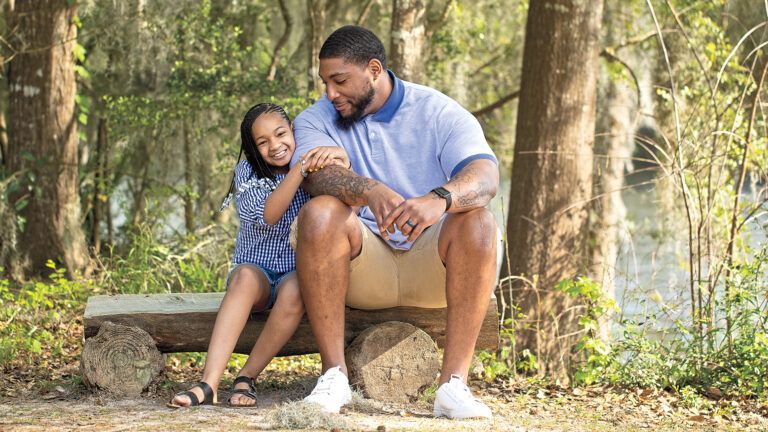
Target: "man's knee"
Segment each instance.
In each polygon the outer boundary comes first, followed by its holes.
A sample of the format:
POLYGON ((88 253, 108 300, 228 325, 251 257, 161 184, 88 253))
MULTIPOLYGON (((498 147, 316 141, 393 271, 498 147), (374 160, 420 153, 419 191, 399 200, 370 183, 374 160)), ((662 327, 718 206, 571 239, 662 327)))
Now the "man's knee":
POLYGON ((447 243, 458 242, 467 253, 491 253, 495 254, 497 246, 496 242, 497 230, 497 226, 493 214, 488 210, 484 208, 480 208, 468 212, 451 214, 444 224, 448 224, 441 233, 440 243, 449 244, 447 243), (443 239, 443 233, 447 237, 443 239))
POLYGON ((324 195, 312 199, 302 207, 298 215, 298 219, 297 224, 299 237, 303 238, 325 234, 333 231, 335 227, 337 229, 350 212, 350 207, 345 204, 335 197, 324 195))

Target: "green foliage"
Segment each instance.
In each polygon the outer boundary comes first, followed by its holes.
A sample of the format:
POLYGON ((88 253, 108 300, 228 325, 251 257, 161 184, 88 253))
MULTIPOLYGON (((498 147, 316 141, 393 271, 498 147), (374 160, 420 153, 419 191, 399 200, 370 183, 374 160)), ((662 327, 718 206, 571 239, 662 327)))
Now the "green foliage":
POLYGON ((211 230, 206 238, 198 239, 194 236, 189 236, 181 241, 160 241, 160 236, 147 224, 141 224, 132 235, 129 249, 118 254, 113 248, 111 256, 106 260, 104 281, 109 292, 126 294, 170 292, 210 292, 223 291, 229 258, 233 245, 225 233, 211 230))
POLYGON ((582 356, 583 361, 576 370, 573 377, 576 384, 591 384, 601 379, 609 367, 613 356, 610 345, 599 333, 599 320, 608 318, 608 314, 619 312, 615 301, 605 295, 603 288, 597 283, 586 277, 579 277, 575 279, 567 279, 557 283, 556 290, 565 293, 583 303, 582 313, 579 317, 579 326, 583 333, 573 350, 582 356))
MULTIPOLYGON (((633 387, 647 387, 673 390, 679 392, 688 406, 701 408, 705 402, 696 393, 704 393, 713 388, 726 395, 754 397, 767 397, 768 393, 764 379, 768 372, 768 307, 765 303, 768 290, 765 284, 768 261, 768 246, 764 246, 750 262, 740 267, 733 277, 733 295, 715 303, 716 314, 722 316, 728 307, 738 317, 732 325, 733 341, 728 345, 725 328, 717 326, 715 335, 706 335, 706 340, 701 340, 692 332, 688 331, 683 320, 676 320, 672 329, 660 327, 654 316, 642 325, 629 320, 622 322, 623 336, 615 342, 609 351, 593 350, 593 355, 600 354, 577 373, 577 381, 587 384, 594 382, 605 382, 633 387), (719 345, 708 351, 701 351, 699 347, 709 340, 709 336, 719 345)), ((583 345, 583 350, 589 350, 588 345, 583 345)))
POLYGON ((73 334, 78 331, 74 317, 81 316, 88 293, 96 291, 92 280, 71 280, 66 277, 66 270, 58 267, 51 261, 46 264, 52 271, 48 281, 35 281, 17 285, 6 279, 0 279, 0 348, 0 367, 4 368, 17 367, 43 370, 47 367, 67 360, 72 361, 73 354, 79 354, 79 344, 76 340, 73 347, 73 334))

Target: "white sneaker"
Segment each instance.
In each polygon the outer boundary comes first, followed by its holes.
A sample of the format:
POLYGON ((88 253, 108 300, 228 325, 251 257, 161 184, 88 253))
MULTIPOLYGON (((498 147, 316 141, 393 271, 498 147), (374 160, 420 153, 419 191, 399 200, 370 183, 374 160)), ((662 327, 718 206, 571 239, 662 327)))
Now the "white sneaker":
POLYGON ((320 405, 323 411, 331 413, 339 413, 341 407, 351 401, 352 393, 349 384, 347 376, 341 372, 340 367, 336 366, 326 371, 318 380, 316 385, 311 394, 304 398, 304 402, 320 405))
POLYGON ((434 406, 434 417, 447 417, 453 419, 461 419, 483 417, 488 419, 492 418, 492 413, 490 409, 478 399, 473 396, 468 388, 464 383, 461 377, 456 375, 451 375, 450 381, 441 385, 438 389, 436 394, 434 406))

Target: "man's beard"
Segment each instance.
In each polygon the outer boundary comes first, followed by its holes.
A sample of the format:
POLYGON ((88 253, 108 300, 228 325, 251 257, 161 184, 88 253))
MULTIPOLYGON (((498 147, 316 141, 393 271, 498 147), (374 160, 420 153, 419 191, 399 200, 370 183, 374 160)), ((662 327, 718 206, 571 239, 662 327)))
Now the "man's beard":
POLYGON ((363 116, 366 109, 372 102, 375 95, 375 90, 369 83, 369 88, 365 95, 353 102, 350 101, 350 105, 352 106, 353 110, 349 116, 345 117, 338 111, 337 112, 336 125, 343 130, 347 130, 351 128, 353 124, 359 120, 363 116))

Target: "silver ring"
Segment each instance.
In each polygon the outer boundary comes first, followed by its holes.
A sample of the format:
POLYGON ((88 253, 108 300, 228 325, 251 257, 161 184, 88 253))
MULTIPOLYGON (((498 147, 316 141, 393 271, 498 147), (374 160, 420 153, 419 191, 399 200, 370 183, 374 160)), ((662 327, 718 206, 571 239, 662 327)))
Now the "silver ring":
POLYGON ((415 228, 416 225, 409 219, 404 223, 407 225, 411 227, 411 228, 415 228))

